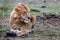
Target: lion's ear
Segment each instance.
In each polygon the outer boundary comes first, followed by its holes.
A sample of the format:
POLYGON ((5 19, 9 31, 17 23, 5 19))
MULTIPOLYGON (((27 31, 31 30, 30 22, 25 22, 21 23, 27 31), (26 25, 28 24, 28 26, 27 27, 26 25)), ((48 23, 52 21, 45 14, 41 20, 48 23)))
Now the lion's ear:
POLYGON ((30 12, 30 9, 28 8, 29 7, 24 4, 20 4, 27 10, 25 11, 30 12))

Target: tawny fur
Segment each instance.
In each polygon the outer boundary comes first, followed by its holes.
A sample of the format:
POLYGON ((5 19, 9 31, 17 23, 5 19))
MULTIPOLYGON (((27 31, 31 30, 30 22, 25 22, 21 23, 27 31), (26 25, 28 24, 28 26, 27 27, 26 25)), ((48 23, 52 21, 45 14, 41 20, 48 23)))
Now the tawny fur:
POLYGON ((17 4, 16 8, 15 6, 11 13, 10 17, 9 22, 11 26, 11 31, 14 31, 16 32, 18 36, 22 35, 31 31, 33 25, 35 25, 36 19, 36 17, 31 15, 30 16, 30 12, 29 14, 30 10, 25 4, 21 3, 17 4), (22 19, 21 18, 28 20, 29 20, 27 24, 26 22, 26 24, 21 22, 22 19), (30 19, 28 19, 29 16, 30 19), (13 29, 14 30, 12 30, 12 29, 13 29), (17 32, 17 30, 18 30, 18 31, 17 32))

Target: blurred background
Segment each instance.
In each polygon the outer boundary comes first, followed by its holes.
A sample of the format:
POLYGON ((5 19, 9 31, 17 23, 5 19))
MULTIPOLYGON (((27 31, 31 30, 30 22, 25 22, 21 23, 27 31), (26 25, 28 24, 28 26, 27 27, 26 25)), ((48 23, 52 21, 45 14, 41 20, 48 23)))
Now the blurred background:
MULTIPOLYGON (((8 13, 9 15, 11 11, 14 7, 15 6, 19 3, 23 3, 27 5, 29 8, 33 10, 34 9, 38 10, 39 11, 41 12, 38 14, 37 12, 36 15, 39 15, 41 13, 45 12, 48 13, 55 13, 60 12, 59 9, 60 11, 60 0, 0 0, 0 17, 2 17, 2 15, 7 16, 8 16, 8 13), (3 10, 3 14, 1 14, 2 12, 3 10)), ((32 13, 33 15, 33 12, 32 13)))
MULTIPOLYGON (((0 32, 2 30, 6 30, 7 29, 8 31, 9 27, 9 16, 13 8, 19 3, 23 3, 27 5, 31 10, 30 13, 31 15, 35 15, 37 19, 35 27, 36 27, 33 31, 32 33, 35 35, 36 34, 42 35, 42 34, 51 36, 52 35, 60 35, 60 19, 54 20, 56 19, 52 20, 54 19, 45 19, 47 20, 41 19, 42 18, 39 16, 43 16, 40 14, 46 13, 47 14, 51 14, 49 13, 54 14, 60 14, 60 0, 0 0, 0 32), (48 31, 47 32, 47 30, 48 30, 48 31), (34 32, 35 32, 35 33, 34 34, 34 32)), ((59 15, 59 17, 60 17, 60 16, 59 15)))
MULTIPOLYGON (((29 8, 33 10, 34 9, 39 10, 41 14, 42 13, 44 12, 49 13, 53 13, 60 12, 59 9, 60 11, 60 0, 0 0, 0 17, 2 17, 2 14, 4 16, 8 16, 9 13, 10 15, 10 13, 14 6, 15 6, 19 3, 23 3, 27 5, 29 8), (43 8, 42 9, 42 7, 43 7, 43 8), (3 11, 3 14, 2 13, 3 11)), ((37 13, 36 13, 37 15, 39 14, 37 13)), ((33 13, 32 12, 32 14, 33 14, 33 13)))

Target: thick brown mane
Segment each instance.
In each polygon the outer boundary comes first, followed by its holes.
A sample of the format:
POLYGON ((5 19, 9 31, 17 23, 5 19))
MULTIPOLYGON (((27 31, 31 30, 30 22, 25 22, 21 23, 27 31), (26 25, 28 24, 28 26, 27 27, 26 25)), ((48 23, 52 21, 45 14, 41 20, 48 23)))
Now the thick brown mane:
POLYGON ((20 30, 21 32, 18 33, 22 33, 22 34, 28 31, 24 29, 29 29, 30 31, 33 25, 34 25, 36 20, 35 16, 32 16, 29 14, 30 10, 26 5, 21 3, 22 4, 19 4, 15 7, 11 13, 9 21, 11 25, 11 29, 15 30, 18 29, 16 30, 22 29, 20 30), (23 33, 22 31, 23 29, 24 31, 23 33))

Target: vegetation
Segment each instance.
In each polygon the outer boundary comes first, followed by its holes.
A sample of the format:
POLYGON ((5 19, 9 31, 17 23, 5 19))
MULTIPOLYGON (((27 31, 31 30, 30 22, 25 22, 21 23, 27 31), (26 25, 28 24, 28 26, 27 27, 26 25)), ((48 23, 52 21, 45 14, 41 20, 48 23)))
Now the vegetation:
POLYGON ((10 13, 13 8, 12 6, 8 5, 3 5, 1 6, 0 7, 0 17, 10 16, 9 15, 10 13))
POLYGON ((41 4, 33 5, 34 6, 28 5, 31 9, 37 9, 41 12, 40 13, 46 12, 44 13, 53 13, 60 12, 59 9, 60 11, 60 7, 59 3, 55 4, 56 3, 45 4, 46 8, 45 9, 40 7, 44 5, 43 4, 42 2, 41 4))
MULTIPOLYGON (((45 4, 46 8, 41 8, 41 6, 45 3, 43 3, 34 5, 33 4, 29 5, 27 4, 30 8, 31 9, 36 9, 40 11, 41 12, 36 12, 30 11, 31 15, 39 15, 45 12, 46 13, 56 13, 56 12, 60 13, 60 3, 54 4, 56 3, 45 4)), ((39 35, 37 34, 42 35, 52 36, 55 35, 60 35, 60 32, 48 30, 49 31, 45 31, 35 30, 31 30, 33 31, 29 34, 35 35, 39 35)), ((9 5, 3 5, 1 6, 0 7, 0 17, 10 16, 9 15, 10 13, 13 8, 13 6, 9 5), (4 8, 7 8, 5 11, 4 8), (2 8, 4 9, 1 9, 2 8)), ((4 27, 3 27, 1 28, 0 29, 5 30, 7 29, 4 27)))
MULTIPOLYGON (((44 12, 47 13, 54 13, 58 12, 59 14, 60 10, 59 12, 60 8, 60 7, 59 3, 55 4, 56 3, 45 4, 46 8, 45 9, 40 7, 44 5, 44 3, 40 3, 42 4, 35 4, 37 5, 29 4, 31 5, 26 4, 32 9, 36 9, 40 11, 41 12, 35 12, 31 11, 30 13, 33 15, 38 15, 44 12), (38 14, 35 14, 36 13, 38 14)), ((13 6, 4 4, 5 5, 0 6, 0 8, 1 8, 8 8, 6 10, 8 11, 4 11, 2 10, 1 12, 1 9, 0 10, 0 17, 2 17, 4 13, 4 16, 8 16, 9 15, 9 11, 7 10, 10 10, 10 13, 13 8, 13 6)))
POLYGON ((31 30, 33 31, 29 33, 32 35, 36 35, 43 36, 43 35, 48 36, 58 36, 59 35, 60 37, 60 32, 55 30, 49 30, 45 31, 37 30, 31 30))
POLYGON ((6 26, 0 26, 0 32, 2 30, 6 30, 7 29, 6 26))

